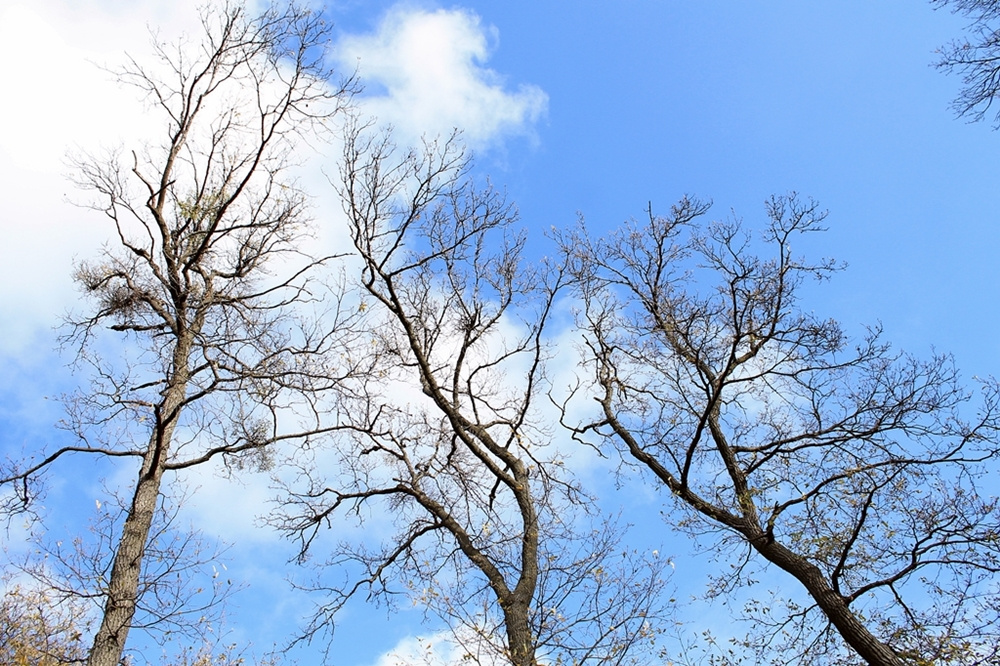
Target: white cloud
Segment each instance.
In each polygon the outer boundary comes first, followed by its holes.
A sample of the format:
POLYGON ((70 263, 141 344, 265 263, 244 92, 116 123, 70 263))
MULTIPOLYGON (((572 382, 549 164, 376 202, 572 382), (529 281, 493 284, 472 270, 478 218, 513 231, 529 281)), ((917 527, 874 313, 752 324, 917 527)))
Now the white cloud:
POLYGON ((345 69, 357 65, 363 82, 373 93, 362 97, 363 108, 382 122, 393 126, 401 140, 413 141, 424 135, 446 134, 457 128, 463 131, 465 141, 473 148, 488 147, 505 136, 527 133, 547 109, 547 94, 537 86, 523 85, 512 91, 505 88, 503 78, 484 66, 490 55, 490 45, 499 39, 496 28, 483 26, 479 17, 466 10, 428 11, 396 7, 385 16, 375 34, 345 37, 338 43, 336 52, 345 69))
POLYGON ((5 241, 0 246, 0 310, 8 314, 0 320, 0 347, 7 352, 21 351, 40 330, 52 326, 73 301, 74 290, 69 277, 73 258, 91 255, 107 234, 100 215, 71 205, 67 200, 80 198, 66 178, 66 153, 75 150, 93 151, 140 135, 145 117, 133 91, 120 89, 98 65, 116 65, 127 50, 141 57, 149 51, 147 22, 156 25, 165 39, 197 25, 196 0, 168 3, 148 1, 131 3, 63 0, 15 2, 0 9, 0 91, 5 101, 0 107, 0 183, 0 233, 5 241))
MULTIPOLYGON (((199 0, 166 3, 150 0, 122 3, 112 0, 13 0, 0 9, 0 89, 6 102, 0 106, 0 183, 0 197, 0 310, 9 314, 0 320, 0 352, 19 353, 38 340, 38 332, 52 327, 77 298, 70 277, 73 260, 92 256, 111 231, 100 214, 69 204, 84 198, 67 179, 67 152, 99 152, 103 146, 134 145, 139 137, 155 136, 154 115, 145 113, 133 90, 120 88, 100 66, 116 67, 127 52, 148 63, 151 25, 166 43, 185 33, 197 37, 199 0)), ((459 10, 434 12, 394 9, 384 19, 375 35, 344 37, 335 51, 345 59, 344 69, 353 69, 357 58, 370 90, 384 89, 384 93, 364 97, 364 110, 397 127, 397 139, 405 144, 425 134, 447 133, 457 126, 465 131, 465 141, 473 148, 487 147, 508 136, 527 133, 545 111, 548 97, 536 86, 505 87, 501 76, 484 66, 496 41, 496 30, 483 25, 477 15, 459 10)), ((324 179, 307 177, 303 181, 324 183, 324 179)))
POLYGON ((492 666, 507 662, 490 649, 480 649, 483 639, 470 629, 461 629, 455 633, 448 631, 441 631, 425 636, 409 636, 402 639, 391 649, 379 657, 373 666, 455 666, 473 664, 484 666, 492 666))

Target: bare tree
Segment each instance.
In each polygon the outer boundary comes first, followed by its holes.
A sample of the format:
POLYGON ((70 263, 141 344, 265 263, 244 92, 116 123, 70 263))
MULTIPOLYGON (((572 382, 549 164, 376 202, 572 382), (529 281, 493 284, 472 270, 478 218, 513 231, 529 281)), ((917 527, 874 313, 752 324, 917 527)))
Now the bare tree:
POLYGON ((1000 643, 997 584, 1000 567, 1000 506, 982 484, 997 471, 1000 396, 995 382, 983 382, 978 414, 970 414, 972 397, 945 355, 922 360, 893 351, 875 329, 853 344, 835 321, 819 318, 797 304, 798 289, 807 278, 825 279, 838 267, 831 262, 809 263, 792 254, 793 239, 819 229, 823 216, 815 204, 792 197, 775 197, 766 204, 769 222, 758 236, 746 232, 739 220, 696 225, 709 206, 685 198, 665 217, 651 215, 599 240, 582 228, 561 237, 582 297, 580 319, 599 414, 590 422, 572 425, 578 439, 605 441, 664 487, 676 509, 667 520, 696 536, 706 548, 732 554, 733 569, 715 578, 712 593, 726 595, 749 580, 754 563, 763 561, 790 575, 808 596, 805 604, 788 597, 786 613, 763 598, 752 599, 749 611, 758 633, 745 644, 776 663, 960 664, 995 663, 1000 643))
POLYGON ((371 340, 356 353, 374 358, 372 372, 346 383, 338 412, 347 436, 340 440, 335 471, 305 459, 299 485, 275 522, 299 540, 302 558, 317 549, 323 526, 352 515, 364 522, 383 515, 391 524, 391 536, 374 543, 341 543, 322 568, 345 577, 322 588, 329 596, 306 636, 332 624, 332 614, 358 592, 386 601, 400 593, 447 620, 474 659, 534 666, 540 657, 560 663, 624 663, 647 646, 661 609, 664 561, 621 551, 615 530, 579 531, 587 499, 572 481, 550 433, 538 424, 548 349, 543 335, 564 280, 559 268, 532 268, 521 259, 526 237, 513 229, 517 213, 497 190, 476 188, 468 176, 469 164, 455 138, 426 144, 423 151, 399 155, 387 135, 378 135, 355 123, 348 129, 340 187, 357 256, 364 299, 360 305, 370 319, 371 340))
POLYGON ((325 64, 326 25, 319 16, 293 6, 276 6, 255 17, 236 3, 204 10, 200 43, 154 44, 157 61, 149 68, 132 59, 117 75, 122 84, 137 88, 164 121, 164 142, 105 159, 85 159, 77 164, 80 185, 95 193, 95 205, 114 225, 115 239, 96 261, 79 264, 74 276, 95 307, 89 314, 72 318, 66 342, 78 349, 77 364, 91 371, 91 382, 71 400, 67 423, 80 442, 41 454, 0 474, 0 483, 15 485, 21 507, 33 500, 38 477, 68 456, 83 454, 136 463, 139 468, 120 534, 113 547, 101 621, 88 657, 91 666, 113 666, 120 662, 136 612, 151 534, 165 489, 165 476, 220 458, 267 465, 266 446, 316 429, 315 391, 330 383, 316 365, 333 338, 301 317, 300 306, 322 307, 312 286, 311 271, 325 260, 303 254, 299 243, 308 236, 305 198, 287 172, 294 147, 316 135, 347 98, 351 82, 336 84, 325 64), (302 433, 278 419, 282 414, 306 418, 302 433))
MULTIPOLYGON (((952 105, 958 114, 978 122, 986 117, 1000 92, 1000 3, 995 0, 932 0, 932 4, 938 7, 948 7, 954 12, 962 15, 970 20, 966 37, 952 42, 939 49, 940 57, 936 65, 939 69, 959 74, 962 78, 963 87, 952 105)), ((994 116, 994 127, 1000 127, 1000 110, 994 116)))

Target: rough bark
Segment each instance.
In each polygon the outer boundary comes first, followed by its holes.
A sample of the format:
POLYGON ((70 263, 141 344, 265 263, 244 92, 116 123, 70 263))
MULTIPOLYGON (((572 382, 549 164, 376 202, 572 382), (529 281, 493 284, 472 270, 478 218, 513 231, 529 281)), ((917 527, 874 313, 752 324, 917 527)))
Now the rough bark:
POLYGON ((160 495, 160 486, 163 470, 154 460, 155 455, 150 455, 144 462, 113 562, 101 625, 95 636, 88 660, 88 666, 117 666, 124 651, 135 612, 144 553, 149 533, 160 495))
POLYGON ((188 344, 179 346, 175 354, 175 363, 180 364, 162 403, 156 409, 156 419, 137 479, 134 494, 123 525, 121 536, 116 548, 109 580, 103 616, 88 657, 88 666, 117 666, 121 660, 136 610, 145 551, 151 528, 161 495, 161 486, 165 465, 169 458, 171 441, 185 398, 188 373, 188 344))
POLYGON ((849 607, 847 600, 833 589, 818 567, 767 536, 763 530, 757 529, 747 535, 747 539, 755 550, 770 562, 792 575, 801 583, 848 645, 869 664, 876 666, 903 666, 904 663, 890 647, 876 637, 849 607))
POLYGON ((504 622, 510 658, 512 666, 537 666, 535 652, 536 637, 530 627, 529 616, 529 604, 522 600, 512 600, 503 606, 504 622))

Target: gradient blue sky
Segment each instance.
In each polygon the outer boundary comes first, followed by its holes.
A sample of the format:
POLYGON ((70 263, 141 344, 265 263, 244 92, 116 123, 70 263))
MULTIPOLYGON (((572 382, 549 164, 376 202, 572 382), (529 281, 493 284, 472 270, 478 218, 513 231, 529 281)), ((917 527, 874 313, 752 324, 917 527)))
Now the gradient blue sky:
MULTIPOLYGON (((684 193, 714 200, 712 215, 762 219, 765 198, 793 190, 818 200, 829 211, 828 232, 811 238, 801 252, 843 259, 850 268, 831 283, 808 289, 806 307, 842 320, 850 332, 881 321, 888 339, 911 352, 952 351, 965 375, 1000 375, 999 264, 995 258, 1000 232, 1000 188, 996 184, 1000 136, 985 124, 968 124, 949 111, 960 82, 932 68, 935 48, 960 35, 964 21, 921 2, 896 0, 768 1, 603 0, 439 3, 347 0, 326 5, 335 26, 335 50, 368 86, 361 102, 409 138, 460 124, 477 154, 478 169, 508 191, 541 253, 546 250, 545 229, 573 224, 581 213, 593 229, 609 228, 646 210, 665 211, 684 193)), ((0 255, 0 450, 17 451, 59 442, 57 395, 73 385, 66 358, 55 353, 54 325, 76 298, 68 278, 73 257, 86 258, 106 236, 99 217, 63 203, 72 193, 62 155, 143 135, 144 129, 126 92, 116 91, 91 62, 115 63, 125 49, 142 60, 147 22, 170 36, 192 25, 194 2, 136 2, 125 8, 110 0, 14 2, 0 12, 0 84, 6 101, 0 112, 0 226, 5 240, 0 255)), ((290 631, 302 602, 285 588, 287 547, 266 531, 253 529, 253 514, 267 496, 266 480, 250 478, 235 486, 210 476, 198 480, 191 521, 234 544, 227 558, 233 576, 250 584, 228 614, 234 639, 264 648, 290 631), (236 497, 244 508, 239 519, 211 508, 236 497)), ((334 638, 331 663, 353 666, 374 664, 402 640, 436 631, 416 610, 393 615, 358 604, 350 608, 334 638)), ((50 499, 55 528, 72 533, 94 504, 98 475, 116 472, 65 465, 50 499)), ((678 568, 698 570, 665 530, 645 519, 633 539, 677 554, 678 568)), ((655 516, 661 501, 645 494, 611 499, 655 516)), ((319 221, 335 225, 329 194, 319 193, 319 221)), ((316 663, 315 651, 304 650, 302 664, 316 663)))

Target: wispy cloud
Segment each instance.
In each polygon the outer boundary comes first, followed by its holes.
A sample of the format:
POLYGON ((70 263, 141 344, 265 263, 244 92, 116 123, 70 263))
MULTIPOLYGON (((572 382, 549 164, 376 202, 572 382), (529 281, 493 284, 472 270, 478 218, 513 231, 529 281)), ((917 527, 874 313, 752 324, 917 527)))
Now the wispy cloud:
MULTIPOLYGON (((66 155, 75 151, 99 152, 102 146, 125 145, 133 148, 139 139, 158 135, 134 90, 120 88, 100 66, 121 64, 125 52, 148 59, 150 26, 168 43, 182 34, 198 35, 198 0, 166 4, 145 0, 124 4, 109 0, 25 2, 14 1, 0 9, 0 85, 6 103, 0 106, 0 121, 6 129, 0 136, 0 232, 5 240, 0 251, 0 311, 17 314, 0 320, 0 349, 16 353, 37 341, 36 334, 54 325, 76 298, 70 276, 73 258, 92 256, 108 231, 100 215, 69 204, 84 198, 67 179, 66 155)), ((335 49, 347 71, 359 67, 370 92, 361 98, 364 112, 396 127, 396 140, 406 143, 459 128, 471 148, 493 147, 506 138, 530 133, 547 108, 547 95, 532 84, 512 87, 485 65, 497 40, 497 31, 466 10, 430 11, 395 8, 384 17, 375 34, 344 36, 335 49)))
POLYGON ((457 128, 464 132, 464 140, 473 148, 489 147, 509 136, 528 133, 547 110, 547 94, 538 86, 522 84, 510 89, 501 75, 485 66, 493 46, 498 42, 498 30, 483 24, 477 15, 462 9, 430 11, 396 7, 385 16, 374 34, 347 36, 340 40, 335 52, 345 68, 356 66, 369 92, 360 99, 364 110, 395 129, 398 139, 410 142, 424 135, 446 134, 457 128))
POLYGON ((395 646, 379 657, 373 666, 455 666, 472 663, 484 666, 498 666, 506 661, 501 658, 492 650, 483 650, 483 639, 470 629, 460 629, 456 632, 440 631, 424 636, 407 636, 400 640, 395 646))

